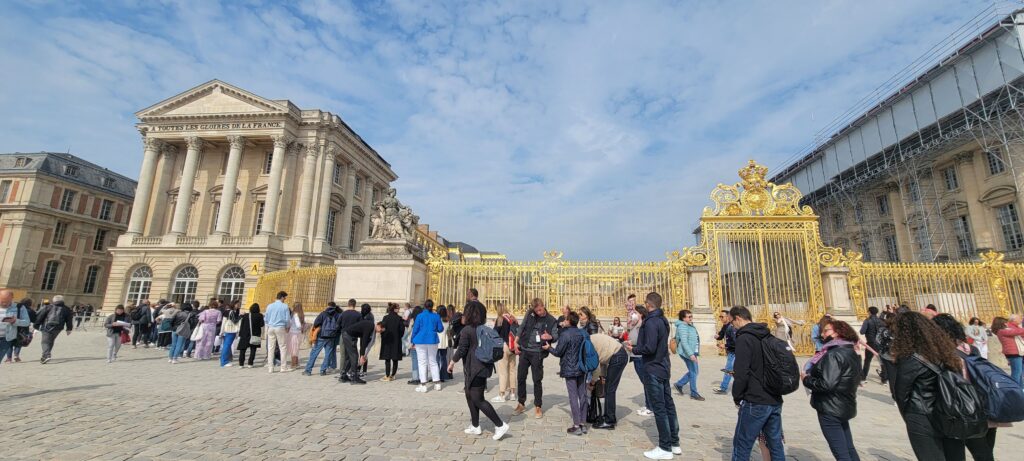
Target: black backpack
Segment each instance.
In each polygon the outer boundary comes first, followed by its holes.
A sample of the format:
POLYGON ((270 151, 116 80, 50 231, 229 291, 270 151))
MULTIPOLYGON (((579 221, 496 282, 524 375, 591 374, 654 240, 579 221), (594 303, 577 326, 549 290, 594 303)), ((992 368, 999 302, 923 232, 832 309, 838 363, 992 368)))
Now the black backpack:
POLYGON ((131 314, 131 319, 134 323, 138 324, 142 319, 143 315, 143 310, 140 306, 139 308, 134 309, 131 314))
POLYGON ((763 359, 763 377, 761 384, 768 393, 781 396, 792 393, 800 387, 800 372, 795 356, 788 343, 773 336, 769 335, 761 339, 761 344, 763 359))
POLYGON ((974 385, 968 381, 959 373, 943 367, 942 369, 930 363, 918 354, 912 356, 937 375, 938 389, 938 394, 935 399, 934 410, 931 418, 934 424, 945 437, 963 440, 984 436, 988 430, 988 420, 987 403, 984 395, 978 391, 974 385))
POLYGON ((339 336, 340 332, 340 316, 338 312, 333 313, 333 315, 326 312, 320 328, 319 335, 320 338, 335 338, 339 336))

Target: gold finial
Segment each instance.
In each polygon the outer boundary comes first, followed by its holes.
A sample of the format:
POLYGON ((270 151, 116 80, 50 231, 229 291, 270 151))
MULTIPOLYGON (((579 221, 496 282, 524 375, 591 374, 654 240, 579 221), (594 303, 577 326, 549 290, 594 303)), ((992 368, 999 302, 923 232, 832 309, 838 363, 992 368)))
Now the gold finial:
POLYGON ((758 164, 752 159, 748 161, 747 166, 739 170, 738 174, 742 181, 744 188, 748 190, 755 189, 763 189, 767 187, 768 183, 765 179, 769 168, 758 164))

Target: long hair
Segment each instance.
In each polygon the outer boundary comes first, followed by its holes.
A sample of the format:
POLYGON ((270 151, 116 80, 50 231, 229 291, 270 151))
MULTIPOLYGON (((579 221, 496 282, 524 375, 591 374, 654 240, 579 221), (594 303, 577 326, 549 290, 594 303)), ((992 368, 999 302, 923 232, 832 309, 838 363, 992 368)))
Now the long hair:
POLYGON ((948 335, 933 322, 918 312, 909 311, 896 314, 893 323, 893 334, 894 338, 891 348, 891 352, 897 361, 909 358, 915 354, 919 354, 927 361, 936 365, 942 365, 951 370, 960 372, 962 368, 962 363, 956 353, 956 344, 948 335))
POLYGON ((592 312, 587 306, 582 306, 580 309, 581 312, 587 316, 588 322, 597 325, 598 331, 603 331, 603 327, 600 321, 592 312))
POLYGON ((836 335, 841 339, 855 343, 859 341, 859 337, 857 333, 847 322, 839 320, 831 320, 825 321, 825 325, 831 325, 836 335))
POLYGON ((999 331, 1006 328, 1007 326, 1008 319, 1001 317, 994 317, 991 326, 991 330, 995 335, 999 331))
POLYGON ((965 343, 967 340, 963 325, 951 315, 946 313, 936 315, 933 321, 940 329, 958 344, 961 343, 965 343))
POLYGON ((496 301, 496 319, 495 326, 498 327, 503 326, 505 322, 504 315, 508 314, 508 310, 505 305, 503 301, 496 301))
POLYGON ((295 302, 292 306, 292 313, 298 316, 300 321, 300 324, 304 326, 305 324, 305 316, 303 307, 301 302, 295 302))
POLYGON ((474 327, 481 325, 486 321, 487 314, 485 306, 478 301, 468 301, 465 306, 462 321, 465 326, 474 327))

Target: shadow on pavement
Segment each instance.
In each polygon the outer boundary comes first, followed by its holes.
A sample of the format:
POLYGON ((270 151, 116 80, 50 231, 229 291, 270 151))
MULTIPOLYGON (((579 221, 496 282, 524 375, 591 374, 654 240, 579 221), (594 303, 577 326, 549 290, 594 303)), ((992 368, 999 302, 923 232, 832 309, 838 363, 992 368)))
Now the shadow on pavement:
POLYGON ((37 391, 19 394, 9 395, 0 398, 0 402, 22 398, 33 397, 58 392, 70 392, 84 390, 92 390, 104 387, 112 386, 113 384, 107 383, 109 384, 101 384, 78 386, 63 388, 45 389, 41 389, 37 391))

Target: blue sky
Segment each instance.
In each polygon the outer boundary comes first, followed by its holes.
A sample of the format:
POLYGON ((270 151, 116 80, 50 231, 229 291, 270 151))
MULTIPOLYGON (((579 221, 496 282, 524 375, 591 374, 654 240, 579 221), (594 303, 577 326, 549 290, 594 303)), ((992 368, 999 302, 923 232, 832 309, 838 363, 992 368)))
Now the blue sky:
POLYGON ((581 2, 520 1, 434 2, 398 1, 214 2, 210 1, 0 2, 0 57, 4 76, 0 91, 0 151, 69 151, 128 176, 137 178, 142 150, 133 112, 208 80, 217 78, 272 99, 289 99, 302 108, 318 108, 338 114, 394 166, 400 198, 444 236, 522 259, 539 259, 543 250, 561 249, 568 259, 662 260, 666 251, 694 243, 691 233, 714 185, 736 182, 736 170, 750 157, 774 168, 813 139, 817 131, 990 3, 954 0, 581 2))

